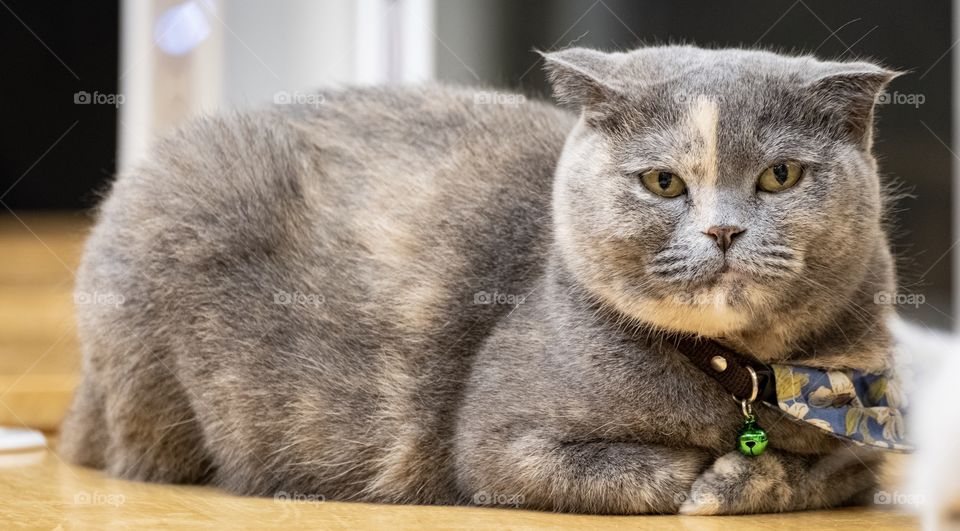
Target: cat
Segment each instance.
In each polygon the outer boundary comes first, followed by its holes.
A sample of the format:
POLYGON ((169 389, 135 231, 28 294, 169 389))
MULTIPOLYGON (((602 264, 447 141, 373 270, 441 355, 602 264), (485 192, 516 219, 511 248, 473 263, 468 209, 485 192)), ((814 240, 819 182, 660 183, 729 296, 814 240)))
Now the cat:
POLYGON ((439 85, 325 91, 322 104, 281 106, 200 118, 159 142, 147 162, 117 178, 100 209, 77 275, 77 292, 122 298, 122 304, 82 304, 76 312, 83 351, 83 379, 62 430, 61 451, 70 461, 138 481, 205 483, 247 496, 286 494, 389 503, 497 505, 596 514, 738 514, 833 507, 873 499, 879 452, 856 448, 767 407, 756 412, 769 433, 770 449, 756 458, 735 452, 741 405, 663 338, 677 332, 712 338, 765 362, 880 371, 890 365, 889 305, 875 304, 875 293, 895 291, 895 274, 885 229, 885 194, 872 153, 874 99, 898 73, 869 62, 835 62, 754 50, 663 46, 611 53, 574 48, 544 54, 547 73, 560 106, 439 85))

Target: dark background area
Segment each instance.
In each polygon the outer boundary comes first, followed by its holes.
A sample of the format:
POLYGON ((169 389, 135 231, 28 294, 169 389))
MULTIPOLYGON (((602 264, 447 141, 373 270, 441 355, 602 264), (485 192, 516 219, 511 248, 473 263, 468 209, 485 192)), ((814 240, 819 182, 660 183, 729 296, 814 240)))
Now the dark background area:
MULTIPOLYGON (((902 306, 901 311, 933 326, 951 326, 951 264, 957 254, 947 252, 957 237, 951 227, 951 168, 952 67, 951 2, 840 2, 824 0, 714 2, 710 1, 590 0, 437 0, 437 76, 446 81, 521 89, 529 94, 547 98, 548 92, 535 49, 555 49, 573 44, 608 49, 626 49, 645 43, 685 42, 713 46, 757 46, 770 49, 813 52, 825 58, 873 58, 893 68, 912 72, 894 82, 889 92, 901 95, 923 95, 922 106, 892 103, 881 107, 876 147, 884 177, 912 194, 895 205, 894 238, 904 292, 924 294, 926 303, 917 308, 902 306)), ((112 105, 74 104, 75 92, 118 93, 119 4, 14 0, 5 0, 0 7, 0 44, 3 50, 0 169, 0 211, 64 210, 88 208, 96 203, 97 193, 113 175, 116 162, 117 112, 112 105)))
POLYGON ((74 104, 74 95, 80 91, 114 94, 118 92, 119 4, 115 2, 63 2, 27 0, 3 0, 0 10, 0 47, 3 51, 0 118, 0 141, 4 147, 0 152, 0 201, 14 211, 42 209, 79 209, 95 205, 95 193, 115 171, 117 111, 113 105, 74 104))

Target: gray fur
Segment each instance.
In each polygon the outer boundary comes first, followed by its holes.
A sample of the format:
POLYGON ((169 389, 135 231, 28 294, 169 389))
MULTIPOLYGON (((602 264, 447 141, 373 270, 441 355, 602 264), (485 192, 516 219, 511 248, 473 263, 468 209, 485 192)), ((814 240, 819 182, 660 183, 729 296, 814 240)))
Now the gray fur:
POLYGON ((766 408, 758 413, 770 433, 771 449, 757 460, 730 453, 741 419, 737 404, 662 338, 665 329, 707 334, 760 358, 834 367, 878 368, 888 364, 887 308, 873 304, 874 292, 894 289, 890 252, 881 226, 882 192, 870 148, 874 96, 894 74, 869 63, 831 63, 751 51, 664 47, 611 55, 574 48, 545 56, 557 96, 580 116, 537 101, 515 105, 467 90, 439 87, 361 89, 327 92, 322 106, 286 106, 197 120, 161 142, 149 162, 118 178, 101 209, 78 275, 78 293, 123 304, 84 304, 77 308, 84 358, 84 380, 63 429, 61 452, 71 460, 135 480, 209 483, 243 495, 287 494, 392 503, 490 504, 593 513, 740 513, 826 507, 859 501, 872 486, 875 454, 858 451, 766 408), (767 197, 754 190, 758 173, 783 157, 803 161, 809 171, 794 189, 767 197), (687 180, 689 196, 659 199, 639 185, 637 171, 667 166, 687 180), (721 222, 748 228, 726 255, 733 274, 720 276, 725 257, 702 231, 721 222), (709 173, 716 173, 710 209, 699 203, 709 173), (715 111, 715 138, 699 134, 712 123, 690 109, 715 111))

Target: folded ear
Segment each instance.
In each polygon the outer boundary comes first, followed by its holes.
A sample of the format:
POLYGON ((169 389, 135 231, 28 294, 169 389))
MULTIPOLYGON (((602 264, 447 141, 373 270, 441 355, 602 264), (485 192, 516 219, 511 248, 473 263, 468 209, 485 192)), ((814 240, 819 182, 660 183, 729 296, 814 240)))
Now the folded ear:
POLYGON ((573 106, 581 110, 588 124, 597 126, 610 117, 614 106, 622 100, 621 92, 612 78, 618 67, 616 55, 582 48, 570 48, 564 50, 548 53, 540 52, 546 63, 545 69, 553 91, 554 96, 559 103, 573 106))
POLYGON ((867 63, 851 63, 845 65, 838 71, 826 74, 816 78, 808 86, 807 97, 820 118, 821 123, 826 123, 830 129, 838 137, 857 143, 867 150, 871 147, 875 105, 878 97, 890 81, 902 74, 867 63))

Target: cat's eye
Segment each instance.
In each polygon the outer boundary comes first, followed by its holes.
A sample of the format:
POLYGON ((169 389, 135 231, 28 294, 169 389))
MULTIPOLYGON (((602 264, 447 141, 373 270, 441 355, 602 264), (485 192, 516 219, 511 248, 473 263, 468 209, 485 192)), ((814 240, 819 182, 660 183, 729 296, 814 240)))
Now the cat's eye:
POLYGON ((803 169, 801 165, 795 162, 782 162, 774 165, 766 169, 759 177, 757 186, 762 191, 774 193, 783 191, 792 187, 798 182, 803 173, 803 169))
POLYGON ((682 179, 676 175, 670 172, 662 170, 650 170, 640 174, 640 179, 643 185, 651 192, 662 197, 669 198, 673 198, 683 194, 686 190, 686 185, 682 179))

